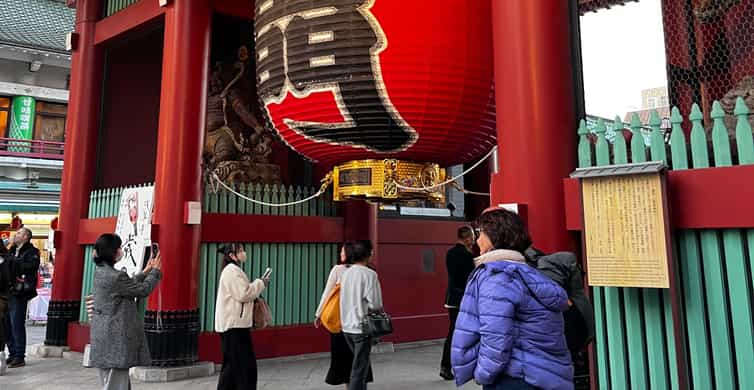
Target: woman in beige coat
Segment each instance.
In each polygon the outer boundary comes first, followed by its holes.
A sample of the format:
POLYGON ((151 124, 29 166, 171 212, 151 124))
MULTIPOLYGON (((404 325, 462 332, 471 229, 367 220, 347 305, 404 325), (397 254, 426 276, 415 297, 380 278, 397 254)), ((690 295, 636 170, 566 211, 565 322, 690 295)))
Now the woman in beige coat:
POLYGON ((253 311, 254 301, 269 284, 269 278, 257 279, 251 282, 241 267, 248 257, 242 244, 234 243, 223 246, 220 251, 223 255, 224 267, 220 277, 215 310, 215 331, 219 333, 221 338, 221 348, 223 355, 223 361, 218 383, 218 390, 229 390, 242 389, 247 390, 256 389, 257 379, 257 364, 252 342, 251 333, 253 322, 253 311))

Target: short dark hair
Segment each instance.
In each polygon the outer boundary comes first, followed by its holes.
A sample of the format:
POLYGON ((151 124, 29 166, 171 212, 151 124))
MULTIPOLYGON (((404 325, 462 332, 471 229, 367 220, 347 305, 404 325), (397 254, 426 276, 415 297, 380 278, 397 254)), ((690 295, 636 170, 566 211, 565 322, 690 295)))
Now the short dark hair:
POLYGON ((122 240, 117 234, 107 233, 101 235, 97 240, 94 247, 96 254, 93 260, 98 265, 106 264, 110 265, 114 265, 118 250, 122 244, 122 240))
POLYGON ((513 212, 503 209, 495 209, 484 213, 479 218, 478 224, 480 228, 490 239, 495 249, 503 249, 514 250, 522 253, 532 245, 530 237, 526 227, 519 215, 513 212))
POLYGON ((467 225, 459 228, 458 227, 457 233, 457 237, 459 240, 463 240, 474 236, 474 232, 472 227, 467 225))
POLYGON ((246 250, 242 243, 228 243, 223 245, 218 248, 218 253, 223 254, 223 264, 224 266, 231 263, 235 263, 234 259, 231 259, 230 255, 237 255, 242 249, 246 250))
POLYGON ((349 241, 343 244, 346 252, 346 260, 348 264, 353 264, 368 258, 372 254, 373 246, 370 240, 360 240, 356 241, 349 241))
POLYGON ((33 233, 32 230, 27 227, 21 227, 19 230, 24 232, 27 236, 30 241, 33 237, 33 233))

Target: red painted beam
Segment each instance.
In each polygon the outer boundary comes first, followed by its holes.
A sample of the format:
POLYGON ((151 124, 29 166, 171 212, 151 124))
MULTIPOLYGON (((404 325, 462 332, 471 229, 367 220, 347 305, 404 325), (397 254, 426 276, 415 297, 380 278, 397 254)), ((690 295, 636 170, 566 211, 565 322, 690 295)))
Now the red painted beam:
MULTIPOLYGON (((336 217, 271 216, 267 215, 203 214, 201 242, 226 242, 230 241, 245 242, 297 243, 302 242, 341 242, 343 235, 343 219, 336 217)), ((106 232, 113 232, 118 218, 81 219, 78 240, 79 245, 93 244, 100 235, 106 232)), ((153 229, 153 239, 159 233, 157 229, 153 229)))
POLYGON ((128 32, 155 21, 165 13, 166 7, 160 7, 158 1, 154 0, 140 0, 140 1, 108 17, 104 18, 96 23, 95 39, 95 43, 99 45, 123 35, 128 32))
POLYGON ((85 245, 94 244, 99 236, 104 233, 114 232, 116 226, 117 218, 113 217, 111 218, 81 219, 79 226, 78 245, 85 245))
POLYGON ((203 214, 202 219, 202 231, 201 238, 202 242, 260 242, 283 243, 321 242, 340 242, 343 237, 343 219, 336 217, 279 216, 259 215, 208 214, 203 214))
POLYGON ((465 224, 464 222, 432 220, 392 218, 387 218, 383 219, 378 219, 378 235, 380 243, 391 244, 451 245, 456 242, 457 233, 457 229, 465 224))
MULTIPOLYGON (((754 165, 742 166, 672 171, 668 172, 668 200, 671 217, 671 226, 676 229, 754 228, 754 165), (726 183, 736 183, 733 189, 722 193, 721 186, 726 183)), ((564 183, 567 225, 569 230, 581 230, 583 226, 582 219, 582 207, 577 180, 567 179, 564 183)))
POLYGON ((254 20, 255 4, 254 0, 214 0, 212 3, 212 7, 214 12, 231 16, 243 19, 254 20))

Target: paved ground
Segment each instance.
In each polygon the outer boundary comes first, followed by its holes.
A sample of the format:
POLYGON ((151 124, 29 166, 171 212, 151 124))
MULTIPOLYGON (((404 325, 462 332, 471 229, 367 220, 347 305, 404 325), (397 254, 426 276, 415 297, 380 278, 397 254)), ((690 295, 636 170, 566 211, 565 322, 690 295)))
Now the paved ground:
MULTIPOLYGON (((435 344, 427 346, 396 347, 397 352, 373 355, 373 364, 375 383, 369 386, 370 390, 418 390, 452 389, 456 387, 450 382, 442 381, 438 374, 438 364, 441 353, 441 345, 435 344)), ((6 376, 0 378, 0 390, 48 390, 59 389, 98 390, 96 370, 83 368, 79 362, 61 359, 51 359, 41 360, 29 358, 25 368, 10 370, 6 376)), ((344 388, 325 385, 324 379, 329 363, 329 357, 318 357, 263 360, 259 362, 259 389, 282 390, 330 390, 344 388)), ((214 377, 164 384, 148 384, 136 382, 132 385, 134 390, 146 389, 159 390, 215 389, 218 379, 214 377)), ((28 333, 29 345, 44 342, 44 327, 31 326, 28 333)), ((477 386, 468 384, 461 389, 466 390, 480 388, 477 386)))

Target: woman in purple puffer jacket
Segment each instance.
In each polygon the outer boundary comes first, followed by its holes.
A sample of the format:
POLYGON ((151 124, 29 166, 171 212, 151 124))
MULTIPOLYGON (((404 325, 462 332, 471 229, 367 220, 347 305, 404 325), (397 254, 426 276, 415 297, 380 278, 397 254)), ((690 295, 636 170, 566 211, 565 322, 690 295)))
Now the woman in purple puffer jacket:
POLYGON ((475 260, 476 269, 470 277, 460 308, 453 339, 451 359, 457 385, 461 385, 473 379, 487 390, 543 389, 548 390, 570 390, 574 389, 572 364, 564 333, 563 312, 568 309, 568 300, 565 290, 527 264, 522 254, 531 244, 527 230, 517 214, 501 209, 493 209, 484 213, 479 219, 480 234, 477 242, 482 255, 475 260))

